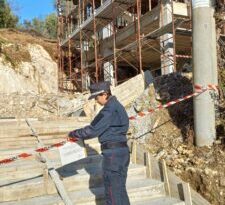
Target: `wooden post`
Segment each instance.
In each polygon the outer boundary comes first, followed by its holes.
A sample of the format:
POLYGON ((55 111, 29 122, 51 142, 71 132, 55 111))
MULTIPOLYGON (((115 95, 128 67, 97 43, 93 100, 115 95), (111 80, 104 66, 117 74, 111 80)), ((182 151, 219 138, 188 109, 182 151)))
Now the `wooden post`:
POLYGON ((164 182, 166 193, 170 196, 171 196, 171 192, 169 182, 168 173, 166 163, 164 159, 162 161, 163 175, 164 182))
POLYGON ((132 161, 135 165, 137 162, 137 144, 135 140, 134 139, 132 146, 132 161))
POLYGON ((191 194, 190 187, 189 183, 187 183, 183 182, 182 184, 184 197, 185 205, 192 205, 192 199, 191 194))
POLYGON ((146 170, 146 174, 148 178, 152 178, 152 165, 151 156, 149 152, 147 150, 147 160, 146 158, 147 162, 146 167, 147 165, 146 170))
POLYGON ((151 0, 149 0, 149 11, 153 10, 152 9, 152 5, 151 0))
POLYGON ((49 178, 48 169, 46 165, 43 170, 44 186, 45 185, 44 187, 46 192, 47 194, 48 192, 48 182, 49 178))

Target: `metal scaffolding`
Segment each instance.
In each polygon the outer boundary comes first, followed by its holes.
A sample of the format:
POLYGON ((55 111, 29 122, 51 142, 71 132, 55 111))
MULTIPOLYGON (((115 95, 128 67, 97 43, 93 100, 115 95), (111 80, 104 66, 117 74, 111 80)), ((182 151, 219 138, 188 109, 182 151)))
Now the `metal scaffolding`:
POLYGON ((58 8, 58 48, 59 86, 60 91, 81 91, 86 90, 90 83, 105 80, 111 81, 113 85, 119 84, 145 70, 151 70, 154 75, 160 75, 181 70, 185 64, 190 64, 191 60, 191 6, 189 1, 153 0, 58 0, 57 4, 58 8))

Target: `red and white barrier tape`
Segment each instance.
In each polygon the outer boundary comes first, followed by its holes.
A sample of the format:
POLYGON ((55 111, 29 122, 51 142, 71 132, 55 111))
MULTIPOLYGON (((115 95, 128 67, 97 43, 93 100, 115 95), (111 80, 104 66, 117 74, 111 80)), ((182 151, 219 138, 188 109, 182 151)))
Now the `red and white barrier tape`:
POLYGON ((197 96, 204 92, 208 90, 211 90, 218 91, 218 86, 210 84, 208 86, 204 87, 200 85, 196 85, 194 86, 195 90, 195 92, 191 94, 184 97, 180 98, 176 100, 174 100, 162 105, 162 104, 154 108, 151 108, 147 111, 137 113, 137 115, 129 117, 130 120, 135 120, 137 119, 145 116, 156 111, 169 107, 173 105, 181 102, 191 98, 195 96, 197 96))
MULTIPOLYGON (((211 90, 218 91, 218 86, 211 84, 205 87, 204 87, 200 85, 195 85, 194 88, 195 88, 195 92, 194 93, 178 99, 167 103, 163 105, 160 105, 153 109, 149 109, 148 111, 144 112, 139 112, 136 116, 132 116, 128 118, 131 120, 134 120, 145 116, 158 110, 166 108, 178 103, 199 95, 204 92, 208 90, 211 90)), ((35 154, 36 153, 41 153, 46 152, 54 148, 58 148, 61 147, 69 141, 70 142, 75 142, 79 140, 75 138, 75 139, 70 138, 70 139, 64 141, 48 146, 36 149, 31 153, 22 153, 13 157, 0 160, 0 166, 6 164, 8 164, 20 159, 24 159, 29 157, 35 154)))
POLYGON ((70 139, 48 146, 40 148, 39 148, 35 150, 31 153, 22 153, 18 155, 14 156, 10 158, 5 158, 7 159, 0 160, 0 166, 4 164, 8 164, 13 162, 17 160, 27 158, 35 154, 36 153, 41 153, 46 152, 54 148, 58 148, 61 147, 68 142, 74 142, 78 141, 78 139, 74 139, 70 138, 70 139))
MULTIPOLYGON (((178 58, 185 58, 190 59, 193 57, 190 55, 174 55, 178 58)), ((160 56, 173 57, 173 55, 169 54, 170 55, 165 55, 163 54, 160 56)))
POLYGON ((188 59, 193 57, 189 55, 188 55, 176 55, 177 58, 187 58, 188 59))
POLYGON ((209 84, 205 87, 204 87, 200 85, 196 84, 194 87, 195 91, 198 92, 202 92, 203 89, 209 90, 213 90, 217 92, 218 92, 218 86, 213 84, 209 84))

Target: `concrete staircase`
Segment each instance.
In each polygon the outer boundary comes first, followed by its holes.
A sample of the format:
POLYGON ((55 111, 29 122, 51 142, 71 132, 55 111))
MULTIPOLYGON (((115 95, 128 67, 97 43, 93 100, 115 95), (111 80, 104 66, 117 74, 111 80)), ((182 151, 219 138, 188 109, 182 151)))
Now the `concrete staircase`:
MULTIPOLYGON (((24 160, 20 160, 4 166, 0 166, 0 204, 9 205, 51 205, 55 204, 59 205, 64 204, 56 189, 54 184, 48 175, 45 164, 38 161, 37 157, 33 156, 24 160)), ((81 160, 62 167, 58 149, 52 150, 45 155, 59 174, 71 200, 74 204, 83 205, 99 205, 104 204, 104 190, 103 185, 101 163, 102 157, 100 153, 100 147, 97 139, 85 140, 88 156, 81 160)), ((184 205, 185 203, 175 198, 168 197, 165 190, 164 183, 157 180, 146 178, 146 166, 135 164, 131 162, 128 173, 127 188, 131 204, 136 205, 184 205)), ((35 148, 35 141, 29 134, 29 129, 26 130, 23 124, 20 127, 20 132, 16 133, 16 129, 13 124, 8 126, 8 138, 0 136, 0 144, 4 143, 8 147, 0 146, 0 158, 31 150, 35 148)), ((54 127, 58 122, 48 122, 52 125, 47 129, 43 130, 44 125, 41 129, 43 134, 40 135, 45 145, 51 144, 65 140, 62 133, 71 130, 70 121, 63 123, 68 125, 68 128, 65 127, 60 130, 58 125, 57 131, 61 134, 54 133, 54 127), (47 134, 50 129, 52 134, 47 134)), ((87 124, 85 121, 73 122, 81 127, 87 124)), ((38 128, 41 122, 35 122, 33 126, 38 128)), ((2 136, 6 134, 2 132, 2 136)))
MULTIPOLYGON (((70 165, 69 167, 59 168, 59 173, 64 174, 63 183, 69 193, 70 197, 75 204, 85 205, 104 204, 104 189, 102 183, 102 172, 100 166, 101 156, 98 155, 94 155, 87 158, 77 166, 74 163, 74 166, 70 165)), ((146 171, 144 166, 131 164, 129 168, 127 185, 128 193, 130 198, 131 204, 144 205, 162 205, 160 204, 170 205, 174 204, 184 205, 184 203, 174 198, 167 197, 165 193, 164 186, 162 182, 155 180, 146 178, 146 171)), ((55 189, 53 183, 48 182, 47 186, 42 176, 32 177, 28 182, 27 180, 6 186, 2 193, 17 201, 5 202, 2 204, 16 204, 20 205, 31 204, 63 204, 55 189)))

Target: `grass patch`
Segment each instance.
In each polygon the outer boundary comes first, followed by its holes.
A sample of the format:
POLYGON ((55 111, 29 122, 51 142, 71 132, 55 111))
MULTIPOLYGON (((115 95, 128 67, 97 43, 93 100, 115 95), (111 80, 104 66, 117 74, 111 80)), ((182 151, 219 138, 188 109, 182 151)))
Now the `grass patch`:
POLYGON ((31 57, 29 52, 26 47, 22 46, 23 45, 14 44, 8 45, 2 45, 1 47, 0 54, 5 57, 5 61, 11 64, 13 68, 17 68, 20 63, 25 62, 31 62, 31 57))

